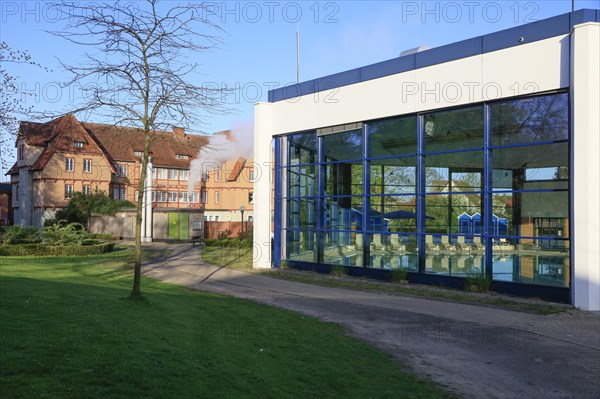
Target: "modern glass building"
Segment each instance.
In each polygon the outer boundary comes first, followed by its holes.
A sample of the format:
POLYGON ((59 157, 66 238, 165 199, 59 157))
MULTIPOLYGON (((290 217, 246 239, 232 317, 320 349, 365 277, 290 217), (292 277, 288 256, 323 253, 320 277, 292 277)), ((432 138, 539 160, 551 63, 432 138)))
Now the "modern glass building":
POLYGON ((274 165, 274 179, 260 179, 255 183, 256 213, 273 216, 255 224, 255 267, 278 267, 283 261, 293 267, 324 271, 344 267, 349 274, 387 278, 393 270, 405 270, 410 281, 462 287, 467 277, 488 277, 497 291, 569 302, 586 309, 600 309, 599 205, 600 93, 600 11, 583 10, 545 20, 272 91, 268 102, 256 105, 255 160, 260 165, 274 165), (272 240, 272 252, 266 249, 272 240))

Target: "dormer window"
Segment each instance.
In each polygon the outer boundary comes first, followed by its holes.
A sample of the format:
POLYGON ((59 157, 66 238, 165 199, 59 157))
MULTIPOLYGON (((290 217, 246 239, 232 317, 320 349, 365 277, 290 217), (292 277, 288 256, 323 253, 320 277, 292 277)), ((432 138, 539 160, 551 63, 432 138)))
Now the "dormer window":
POLYGON ((83 148, 84 144, 84 143, 79 141, 75 141, 74 143, 74 147, 79 148, 83 148))
POLYGON ((134 156, 143 156, 143 151, 134 151, 134 156))
POLYGON ((189 156, 188 155, 180 154, 176 154, 176 159, 185 159, 185 160, 189 159, 189 156))

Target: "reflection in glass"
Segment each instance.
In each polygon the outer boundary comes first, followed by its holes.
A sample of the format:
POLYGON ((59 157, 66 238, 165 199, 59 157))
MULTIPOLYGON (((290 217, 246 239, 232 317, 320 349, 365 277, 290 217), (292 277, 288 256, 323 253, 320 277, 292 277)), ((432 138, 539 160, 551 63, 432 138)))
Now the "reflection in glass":
POLYGON ((302 133, 290 135, 285 137, 287 139, 289 152, 289 165, 307 164, 316 162, 316 153, 317 141, 315 132, 309 132, 305 133, 302 133))
POLYGON ((500 251, 495 250, 493 257, 493 280, 558 286, 567 287, 570 285, 570 260, 568 252, 562 253, 539 252, 535 253, 518 252, 505 254, 500 251))
POLYGON ((285 239, 287 259, 308 262, 317 262, 317 253, 316 232, 309 230, 288 230, 284 232, 285 239))
POLYGON ((568 112, 569 106, 567 93, 535 97, 525 98, 503 102, 490 105, 491 115, 492 143, 497 146, 536 142, 568 140, 568 112))
POLYGON ((373 231, 396 232, 416 232, 416 196, 412 195, 405 195, 403 196, 370 196, 370 202, 369 225, 366 230, 373 231))
POLYGON ((492 157, 493 157, 492 164, 494 170, 492 178, 494 188, 510 187, 516 189, 521 189, 524 181, 549 180, 568 180, 568 174, 569 156, 568 143, 555 143, 551 144, 539 145, 520 147, 498 148, 493 150, 492 157))
POLYGON ((485 270, 484 263, 484 255, 480 253, 474 254, 466 254, 460 253, 451 255, 445 254, 427 254, 425 261, 425 271, 431 273, 442 274, 465 277, 482 274, 485 270))
POLYGON ((333 265, 356 266, 363 266, 363 255, 362 234, 346 231, 344 232, 335 230, 321 233, 322 239, 324 243, 323 256, 324 263, 333 265))
POLYGON ((326 162, 349 160, 359 160, 362 158, 363 144, 362 132, 359 128, 358 130, 330 134, 322 136, 323 151, 326 162))
POLYGON ((409 157, 407 158, 400 158, 381 160, 371 162, 370 168, 371 194, 387 194, 394 195, 401 194, 416 193, 416 157, 409 157))
POLYGON ((352 195, 362 195, 362 184, 363 168, 361 162, 356 162, 354 163, 332 163, 323 165, 325 178, 325 195, 329 196, 352 195))
POLYGON ((413 116, 396 118, 370 123, 368 126, 368 133, 370 149, 369 158, 416 154, 417 150, 417 119, 413 116))
POLYGON ((483 148, 484 144, 484 129, 483 106, 472 107, 426 114, 424 118, 425 148, 425 152, 433 152, 462 149, 479 148, 483 148))

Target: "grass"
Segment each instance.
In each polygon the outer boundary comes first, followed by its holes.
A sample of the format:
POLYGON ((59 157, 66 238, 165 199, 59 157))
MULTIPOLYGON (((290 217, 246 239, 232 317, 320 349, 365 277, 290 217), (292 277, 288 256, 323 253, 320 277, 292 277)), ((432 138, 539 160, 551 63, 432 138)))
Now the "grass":
POLYGON ((392 274, 392 282, 384 282, 365 278, 361 278, 333 276, 310 272, 302 272, 289 269, 269 270, 261 273, 276 278, 316 285, 391 293, 466 303, 471 303, 544 315, 548 315, 566 311, 572 309, 565 305, 557 305, 550 303, 537 303, 515 300, 504 296, 490 295, 484 295, 472 292, 436 288, 432 286, 425 286, 413 284, 407 284, 404 280, 403 273, 392 274))
POLYGON ((436 398, 449 396, 428 382, 404 373, 401 365, 388 355, 345 335, 341 326, 322 322, 287 311, 232 298, 198 292, 144 278, 141 285, 146 299, 139 301, 127 300, 131 285, 131 249, 90 257, 34 258, 0 258, 0 398, 117 398, 142 397, 165 398, 231 398, 235 397, 276 398, 296 397, 345 398, 385 397, 394 398, 436 398))
POLYGON ((230 247, 214 245, 216 246, 204 246, 202 249, 202 260, 212 265, 219 266, 226 266, 230 268, 238 270, 251 271, 252 269, 252 247, 234 246, 235 247, 229 246, 230 247))

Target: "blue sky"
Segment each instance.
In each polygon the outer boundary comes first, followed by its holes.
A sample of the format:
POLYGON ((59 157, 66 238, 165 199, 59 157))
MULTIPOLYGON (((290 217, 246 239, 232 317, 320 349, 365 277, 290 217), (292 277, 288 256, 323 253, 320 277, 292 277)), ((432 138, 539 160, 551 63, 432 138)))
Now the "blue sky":
MULTIPOLYGON (((228 104, 238 112, 234 115, 207 117, 202 130, 208 133, 231 128, 235 124, 252 121, 254 102, 266 101, 268 88, 296 82, 296 29, 300 31, 300 76, 302 81, 397 57, 401 51, 423 45, 434 47, 569 12, 571 8, 571 0, 511 1, 301 1, 212 2, 212 12, 204 16, 222 26, 227 33, 221 50, 202 55, 201 60, 203 76, 198 78, 201 82, 227 85, 233 89, 233 94, 227 97, 228 104)), ((84 49, 52 36, 44 31, 60 29, 51 9, 42 1, 14 1, 0 0, 0 40, 5 41, 14 49, 27 50, 35 61, 53 70, 45 72, 35 68, 7 66, 9 70, 19 77, 24 89, 32 94, 24 98, 37 111, 68 112, 71 104, 68 90, 59 91, 56 83, 67 78, 58 66, 57 58, 69 62, 75 62, 84 49)), ((575 1, 576 8, 600 8, 600 0, 575 1)), ((164 6, 174 2, 164 1, 164 6)))

